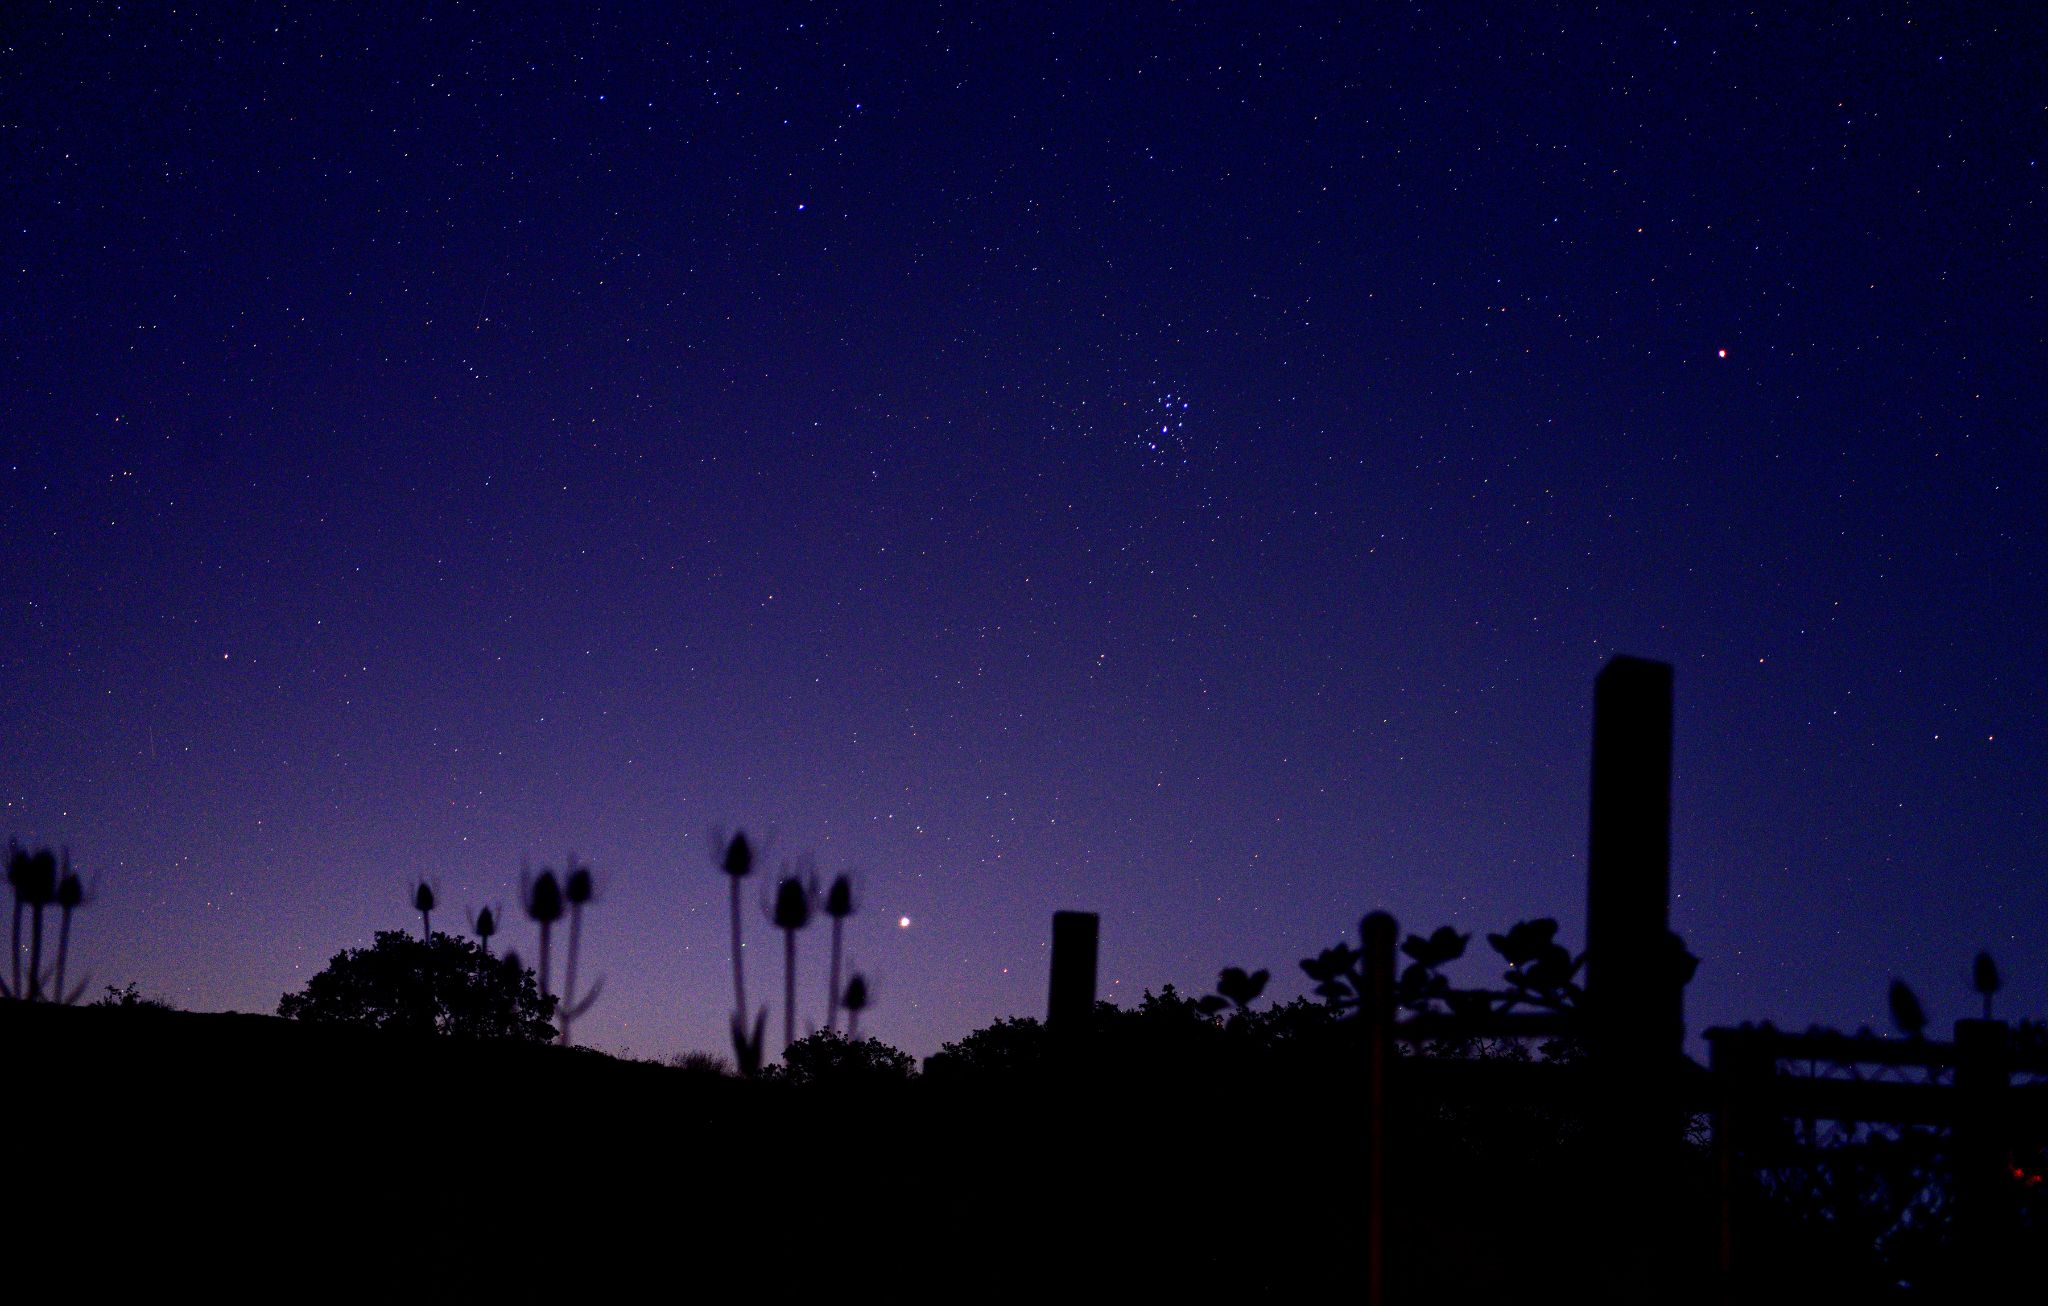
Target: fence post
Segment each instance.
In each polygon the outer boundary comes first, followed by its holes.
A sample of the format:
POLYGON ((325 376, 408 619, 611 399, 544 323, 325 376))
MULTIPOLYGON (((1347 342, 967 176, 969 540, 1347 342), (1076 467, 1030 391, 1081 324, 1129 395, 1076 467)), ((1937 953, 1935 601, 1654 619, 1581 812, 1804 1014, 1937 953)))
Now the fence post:
POLYGON ((1955 1104, 1951 1133, 1955 1167, 1956 1245, 1963 1282, 1967 1287, 1988 1290, 2010 1282, 2007 1275, 2018 1267, 2004 1264, 2011 1251, 2012 1231, 2006 1226, 2009 1209, 2004 1190, 2008 1184, 2009 1028, 2004 1022, 1966 1018, 1955 1023, 1955 1104))
POLYGON ((1397 923, 1389 913, 1375 910, 1362 921, 1364 984, 1360 1016, 1365 1040, 1366 1102, 1365 1218, 1366 1306, 1383 1306, 1384 1294, 1387 1071, 1394 1051, 1394 976, 1397 923))
POLYGON ((1677 1098, 1677 1069, 1683 1053, 1682 990, 1668 924, 1673 673, 1669 664, 1617 656, 1598 674, 1595 687, 1589 828, 1586 999, 1593 1081, 1597 1176, 1613 1237, 1607 1289, 1621 1299, 1649 1300, 1657 1294, 1659 1269, 1668 1274, 1667 1238, 1673 1220, 1683 1123, 1677 1098))
POLYGON ((1711 1074, 1714 1096, 1713 1144, 1717 1213, 1716 1287, 1714 1300, 1728 1306, 1741 1300, 1737 1279, 1739 1263, 1741 1167, 1751 1125, 1776 1064, 1766 1059, 1749 1030, 1723 1029, 1709 1032, 1711 1074))

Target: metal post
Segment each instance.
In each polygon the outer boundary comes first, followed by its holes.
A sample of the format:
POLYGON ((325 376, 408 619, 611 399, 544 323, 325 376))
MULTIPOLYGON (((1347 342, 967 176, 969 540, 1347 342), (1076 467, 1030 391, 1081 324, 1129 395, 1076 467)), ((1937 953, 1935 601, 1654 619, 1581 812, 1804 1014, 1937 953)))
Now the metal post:
POLYGON ((1381 1306, 1384 1301, 1385 1213, 1386 1075, 1394 1050, 1394 985, 1396 920, 1386 912, 1374 911, 1362 921, 1364 978, 1361 1017, 1366 1047, 1366 1129, 1365 1188, 1366 1212, 1366 1306, 1381 1306))

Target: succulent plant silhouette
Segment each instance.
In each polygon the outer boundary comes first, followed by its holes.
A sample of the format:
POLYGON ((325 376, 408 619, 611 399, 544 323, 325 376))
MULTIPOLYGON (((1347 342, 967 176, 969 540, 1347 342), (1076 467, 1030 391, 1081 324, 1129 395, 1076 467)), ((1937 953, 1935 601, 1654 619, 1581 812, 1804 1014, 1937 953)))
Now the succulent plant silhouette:
POLYGON ((551 930, 563 914, 564 906, 560 883, 552 870, 544 867, 537 878, 523 870, 520 875, 523 907, 529 919, 535 922, 539 931, 539 959, 537 975, 543 997, 552 996, 549 984, 551 930))
POLYGON ((1234 1008, 1238 1014, 1249 1014, 1251 1004, 1264 990, 1270 978, 1270 972, 1264 969, 1249 973, 1239 967, 1226 967, 1220 972, 1216 993, 1200 998, 1195 1005, 1206 1015, 1218 1015, 1227 1008, 1234 1008))
POLYGON ((1910 1038, 1922 1038, 1928 1019, 1918 998, 1902 980, 1894 979, 1890 985, 1888 997, 1891 1018, 1900 1031, 1910 1038))
POLYGON ((1981 996, 1983 1005, 1983 1019, 1988 1022, 1993 1018, 1993 997, 2002 986, 2001 977, 1989 952, 1981 951, 1975 957, 1972 972, 1972 987, 1981 996))
POLYGON ((768 912, 771 925, 784 934, 785 987, 785 1047, 795 1042, 796 934, 808 926, 816 914, 819 895, 819 888, 816 877, 800 864, 794 868, 785 863, 784 873, 778 878, 768 912))
POLYGON ((423 878, 417 881, 413 895, 413 907, 422 917, 422 940, 430 940, 432 935, 431 926, 431 914, 436 905, 436 896, 434 888, 423 878))
POLYGON ((498 932, 497 915, 492 906, 486 906, 473 915, 471 922, 473 931, 479 939, 485 955, 490 956, 490 939, 498 932))
POLYGON ((595 901, 595 885, 591 869, 578 865, 572 853, 566 865, 563 892, 569 919, 569 944, 564 989, 560 1010, 560 1041, 565 1047, 572 1042, 571 1027, 573 1021, 588 1011, 595 1003, 602 989, 602 977, 580 1001, 575 993, 580 941, 581 916, 584 908, 595 901))
POLYGON ((849 977, 841 998, 841 1004, 847 1014, 848 1020, 847 1039, 858 1040, 858 1023, 861 1013, 870 1006, 870 997, 868 983, 862 975, 856 972, 849 977))
POLYGON ((1448 978, 1439 973, 1439 968, 1463 955, 1470 936, 1456 931, 1449 926, 1440 926, 1428 936, 1411 935, 1400 944, 1400 952, 1411 959, 1396 980, 1395 995, 1397 1004, 1420 1010, 1433 1000, 1450 1000, 1451 988, 1448 978))
POLYGON ((828 1016, 826 1029, 836 1029, 841 997, 840 984, 844 924, 857 910, 858 904, 851 873, 842 873, 835 877, 824 897, 822 910, 832 922, 828 982, 828 1016))
POLYGON ((1511 989, 1503 1005, 1505 1010, 1519 1003, 1559 1010, 1576 1006, 1584 994, 1575 978, 1586 963, 1584 954, 1574 959, 1566 948, 1554 941, 1559 924, 1551 918, 1516 923, 1504 934, 1488 934, 1489 945, 1510 965, 1504 977, 1511 989))

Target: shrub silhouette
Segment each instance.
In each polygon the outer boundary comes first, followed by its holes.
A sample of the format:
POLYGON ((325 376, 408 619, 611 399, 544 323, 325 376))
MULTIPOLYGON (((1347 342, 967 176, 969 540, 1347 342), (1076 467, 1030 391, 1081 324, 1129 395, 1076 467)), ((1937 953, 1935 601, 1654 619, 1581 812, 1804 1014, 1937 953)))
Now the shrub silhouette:
POLYGON ((493 957, 467 939, 438 932, 425 942, 400 931, 380 931, 370 948, 343 950, 299 992, 283 996, 278 1007, 279 1016, 314 1023, 354 1025, 373 1029, 545 1042, 556 1036, 550 1022, 557 1000, 542 993, 533 974, 509 957, 493 957))
POLYGON ((137 983, 131 982, 120 988, 110 984, 104 986, 104 994, 88 1005, 94 1008, 139 1009, 167 1011, 178 1010, 172 1003, 162 998, 144 994, 140 991, 137 983))
POLYGON ((828 1028, 799 1039, 785 1049, 782 1064, 768 1069, 764 1077, 799 1085, 857 1086, 906 1082, 915 1075, 915 1060, 910 1055, 872 1038, 861 1040, 850 1039, 828 1028))

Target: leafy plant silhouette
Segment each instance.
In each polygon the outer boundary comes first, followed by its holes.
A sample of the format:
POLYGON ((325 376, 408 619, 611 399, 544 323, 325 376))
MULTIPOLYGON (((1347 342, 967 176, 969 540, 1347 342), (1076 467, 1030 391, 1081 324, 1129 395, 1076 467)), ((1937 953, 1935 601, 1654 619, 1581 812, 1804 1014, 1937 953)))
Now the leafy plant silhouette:
MULTIPOLYGON (((1518 1007, 1561 1012, 1578 1008, 1585 995, 1577 979, 1585 964, 1584 953, 1575 957, 1556 940, 1557 921, 1544 918, 1517 923, 1504 933, 1489 933, 1488 943, 1508 965, 1503 977, 1506 989, 1455 989, 1441 969, 1464 955, 1470 936, 1443 925, 1427 935, 1410 934, 1400 943, 1400 953, 1408 959, 1395 978, 1395 1006, 1418 1013, 1436 1011, 1471 1017, 1508 1012, 1518 1007)), ((1365 952, 1341 942, 1300 963, 1319 997, 1341 1010, 1354 1011, 1363 1004, 1365 952)), ((1684 980, 1689 980, 1697 961, 1677 947, 1684 980)), ((1361 921, 1361 936, 1368 931, 1366 921, 1361 921)))
POLYGON ((1226 967, 1219 974, 1217 992, 1199 999, 1196 1005, 1204 1014, 1218 1015, 1228 1008, 1241 1016, 1250 1014, 1252 1004, 1264 990, 1270 978, 1270 972, 1264 969, 1248 973, 1239 967, 1226 967))

